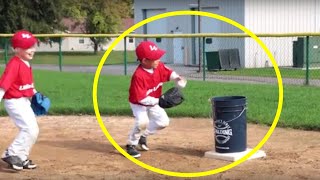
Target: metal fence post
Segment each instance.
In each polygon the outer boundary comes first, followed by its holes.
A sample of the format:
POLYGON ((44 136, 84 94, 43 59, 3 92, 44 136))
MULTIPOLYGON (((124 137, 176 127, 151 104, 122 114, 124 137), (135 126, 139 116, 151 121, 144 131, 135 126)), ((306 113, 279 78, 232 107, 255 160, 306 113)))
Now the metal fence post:
POLYGON ((127 37, 124 37, 124 74, 127 75, 127 42, 126 44, 127 40, 127 37))
POLYGON ((305 84, 308 85, 309 85, 309 74, 310 76, 309 71, 309 64, 310 66, 309 62, 310 64, 309 57, 309 36, 307 36, 306 39, 306 80, 305 84))
POLYGON ((203 81, 207 80, 206 79, 206 66, 205 59, 206 61, 205 50, 205 37, 203 37, 202 40, 203 44, 202 42, 202 49, 203 47, 202 53, 203 53, 202 57, 203 63, 203 81))
POLYGON ((4 59, 6 65, 8 61, 8 38, 5 38, 5 46, 4 59))
POLYGON ((59 67, 60 73, 62 70, 62 47, 61 49, 62 43, 62 37, 60 37, 59 40, 59 67))

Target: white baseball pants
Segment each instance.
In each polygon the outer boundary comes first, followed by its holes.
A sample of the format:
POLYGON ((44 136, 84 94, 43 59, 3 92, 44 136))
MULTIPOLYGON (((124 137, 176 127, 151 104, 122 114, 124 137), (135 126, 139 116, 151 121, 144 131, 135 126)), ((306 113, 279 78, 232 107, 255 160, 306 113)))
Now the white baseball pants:
POLYGON ((11 156, 17 156, 23 161, 27 159, 33 145, 36 141, 39 133, 39 129, 37 121, 34 113, 30 105, 30 100, 27 98, 21 98, 17 99, 4 99, 4 105, 8 114, 15 124, 19 129, 19 133, 18 134, 12 143, 8 148, 5 154, 11 156))
POLYGON ((158 105, 152 106, 144 106, 130 103, 131 108, 133 112, 133 114, 135 118, 135 122, 134 127, 131 132, 130 132, 128 141, 128 145, 137 145, 140 137, 142 135, 146 137, 149 135, 155 134, 158 130, 162 129, 168 126, 170 121, 165 110, 158 105))

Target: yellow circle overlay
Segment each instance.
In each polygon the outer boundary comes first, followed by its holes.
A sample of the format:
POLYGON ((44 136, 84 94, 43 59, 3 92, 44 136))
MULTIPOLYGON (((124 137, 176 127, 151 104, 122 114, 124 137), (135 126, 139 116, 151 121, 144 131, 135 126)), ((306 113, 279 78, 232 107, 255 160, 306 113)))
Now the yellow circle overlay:
POLYGON ((93 104, 95 113, 99 124, 103 132, 107 138, 116 149, 123 155, 128 159, 140 166, 148 170, 161 174, 169 176, 180 177, 199 177, 211 175, 226 171, 242 163, 259 150, 266 142, 272 134, 277 124, 280 117, 281 112, 283 103, 283 86, 280 71, 274 58, 272 54, 266 46, 256 35, 240 24, 230 19, 223 16, 211 13, 199 11, 173 11, 153 16, 138 23, 128 29, 115 40, 104 54, 97 68, 94 79, 93 84, 93 104), (97 92, 98 82, 101 70, 108 56, 115 46, 126 36, 131 32, 140 27, 150 22, 163 18, 174 16, 181 16, 183 15, 197 15, 204 16, 220 20, 230 24, 237 27, 250 36, 259 44, 266 53, 271 61, 273 65, 276 75, 278 82, 278 88, 279 92, 278 103, 277 111, 275 117, 271 126, 267 133, 257 146, 253 149, 247 154, 240 159, 232 163, 222 167, 215 169, 207 171, 199 172, 179 172, 169 171, 157 168, 144 163, 133 157, 132 157, 118 145, 109 133, 103 123, 99 110, 97 98, 97 92))

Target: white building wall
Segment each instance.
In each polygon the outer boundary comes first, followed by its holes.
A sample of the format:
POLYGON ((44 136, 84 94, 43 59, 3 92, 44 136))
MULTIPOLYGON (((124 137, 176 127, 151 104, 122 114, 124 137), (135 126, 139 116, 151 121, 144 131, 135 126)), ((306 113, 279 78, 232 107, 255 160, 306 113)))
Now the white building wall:
MULTIPOLYGON (((134 2, 135 24, 143 20, 143 11, 162 10, 162 12, 166 12, 180 10, 191 10, 192 7, 197 8, 198 0, 157 0, 135 0, 134 2)), ((222 15, 232 19, 240 23, 244 23, 244 0, 223 0, 225 1, 217 0, 201 0, 201 5, 203 11, 222 15)), ((198 39, 195 39, 193 43, 191 38, 183 38, 181 41, 184 46, 180 48, 174 48, 173 45, 176 39, 166 39, 165 45, 163 46, 167 51, 165 62, 174 62, 173 58, 176 54, 176 51, 183 50, 180 54, 185 57, 183 57, 184 64, 192 64, 192 51, 195 50, 196 64, 199 63, 198 39)), ((160 21, 164 21, 162 27, 160 26, 157 28, 166 28, 163 33, 167 34, 174 33, 192 33, 192 16, 174 16, 159 20, 160 21)), ((200 32, 212 33, 217 32, 241 32, 240 30, 219 20, 207 17, 201 17, 200 20, 201 23, 200 32)), ((243 58, 244 50, 243 42, 217 38, 213 38, 213 44, 206 44, 206 51, 215 51, 221 48, 239 48, 241 56, 243 58)), ((198 33, 198 17, 194 17, 195 33, 198 33)), ((143 34, 143 27, 139 27, 135 32, 139 34, 143 34)), ((155 31, 148 31, 147 34, 155 34, 155 31)), ((137 43, 144 39, 137 39, 137 43)), ((148 30, 148 23, 147 28, 148 30)))
MULTIPOLYGON (((93 44, 89 38, 71 37, 67 37, 63 39, 61 47, 62 51, 67 52, 73 52, 71 51, 80 52, 89 52, 93 51, 93 44)), ((57 43, 52 43, 52 47, 49 43, 45 43, 41 42, 39 46, 37 47, 37 51, 42 52, 58 52, 59 50, 59 44, 57 43)), ((133 38, 127 38, 126 41, 127 50, 131 51, 135 50, 135 39, 133 38)), ((98 50, 100 51, 104 51, 109 48, 109 47, 113 42, 116 38, 112 38, 104 45, 100 46, 98 50)), ((123 51, 124 49, 124 39, 122 39, 115 47, 113 50, 116 51, 123 51)))
MULTIPOLYGON (((244 26, 254 33, 284 33, 307 32, 320 32, 320 0, 222 0, 201 0, 202 11, 206 11, 222 15, 236 21, 244 26)), ((215 51, 219 49, 234 48, 238 48, 240 51, 241 65, 247 67, 267 67, 272 66, 271 62, 261 47, 251 38, 214 38, 213 44, 206 46, 206 51, 215 51)), ((143 9, 164 9, 165 11, 186 10, 190 10, 190 4, 197 4, 199 0, 135 0, 135 24, 143 19, 143 9)), ((279 66, 292 66, 292 50, 293 42, 297 38, 272 38, 260 38, 267 46, 275 58, 279 66)), ((174 33, 177 31, 184 33, 191 33, 191 16, 167 17, 165 22, 166 33, 174 33)), ((238 29, 226 23, 209 18, 204 17, 201 21, 201 32, 219 32, 226 33, 243 32, 238 29), (216 25, 218 27, 211 28, 216 25)), ((191 64, 192 54, 193 49, 198 49, 198 41, 195 42, 196 47, 193 47, 190 39, 184 39, 184 58, 187 62, 187 64, 191 64)), ((173 44, 174 40, 167 40, 165 47, 169 58, 173 58, 174 52, 173 44)), ((138 34, 143 33, 142 27, 136 30, 138 34)), ((195 55, 198 59, 198 50, 195 55)), ((196 17, 195 25, 198 21, 196 17)), ((198 32, 196 26, 196 34, 198 32)), ((199 62, 197 58, 196 62, 199 62)), ((168 62, 174 62, 169 60, 168 62)))
MULTIPOLYGON (((307 32, 316 32, 320 30, 319 22, 320 12, 320 0, 270 0, 266 1, 264 0, 245 0, 245 26, 254 33, 284 33, 307 32)), ((261 38, 275 58, 278 65, 281 66, 292 66, 292 51, 293 41, 297 39, 295 38, 261 38)), ((247 38, 245 45, 245 60, 246 58, 245 67, 258 67, 273 66, 266 54, 258 44, 252 39, 247 38)))
MULTIPOLYGON (((128 51, 132 51, 135 50, 135 38, 128 38, 127 36, 126 41, 126 48, 128 51)), ((125 48, 124 39, 122 39, 114 48, 113 50, 116 51, 123 51, 125 48)), ((111 38, 109 42, 106 44, 102 46, 102 50, 107 50, 110 46, 116 39, 117 38, 111 38)))
MULTIPOLYGON (((59 44, 57 43, 51 43, 51 45, 48 43, 40 42, 38 47, 37 45, 37 51, 42 52, 58 52, 59 50, 59 44)), ((64 50, 70 49, 69 48, 69 41, 64 38, 62 41, 62 46, 60 47, 64 50)))

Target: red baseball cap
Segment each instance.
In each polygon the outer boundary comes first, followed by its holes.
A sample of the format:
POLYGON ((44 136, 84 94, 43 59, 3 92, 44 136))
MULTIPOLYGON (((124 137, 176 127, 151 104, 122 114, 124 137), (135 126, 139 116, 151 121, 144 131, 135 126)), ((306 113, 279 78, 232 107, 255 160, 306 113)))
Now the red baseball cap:
POLYGON ((24 30, 19 30, 21 31, 17 31, 13 36, 11 40, 11 44, 13 48, 18 48, 27 49, 31 47, 36 43, 37 43, 37 38, 35 38, 31 32, 24 30))
POLYGON ((155 61, 156 60, 160 59, 166 52, 166 51, 161 49, 154 43, 150 41, 143 41, 138 45, 136 49, 136 53, 138 60, 146 59, 155 61))

